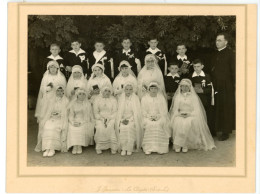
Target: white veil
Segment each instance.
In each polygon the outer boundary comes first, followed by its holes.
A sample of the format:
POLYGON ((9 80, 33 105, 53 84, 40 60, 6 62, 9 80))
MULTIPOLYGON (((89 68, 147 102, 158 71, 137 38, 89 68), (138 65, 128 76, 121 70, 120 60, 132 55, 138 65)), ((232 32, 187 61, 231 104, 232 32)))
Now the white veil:
POLYGON ((202 141, 203 145, 201 147, 205 150, 209 150, 213 148, 215 148, 214 142, 207 124, 207 118, 205 110, 201 101, 194 89, 192 85, 192 84, 191 80, 187 79, 182 79, 176 92, 173 98, 171 107, 169 112, 171 120, 172 122, 179 114, 179 109, 181 98, 183 98, 183 94, 181 92, 181 85, 188 85, 190 89, 189 95, 190 95, 193 108, 192 116, 194 117, 194 124, 196 124, 196 128, 199 130, 202 135, 202 141))
MULTIPOLYGON (((143 136, 143 129, 142 120, 141 107, 140 103, 139 98, 135 93, 136 89, 136 86, 131 82, 127 82, 126 84, 125 82, 124 88, 129 85, 133 87, 133 92, 131 95, 131 106, 133 109, 133 113, 135 126, 136 134, 136 150, 134 151, 139 151, 141 148, 143 136)), ((126 92, 123 92, 119 99, 118 104, 118 110, 116 120, 116 124, 115 128, 116 128, 117 137, 121 137, 119 136, 119 132, 120 122, 121 122, 124 111, 126 98, 125 93, 126 92)))
POLYGON ((165 98, 166 100, 167 98, 165 90, 165 87, 163 75, 158 65, 158 61, 157 57, 153 54, 149 54, 145 56, 145 64, 143 68, 141 70, 138 75, 138 95, 140 99, 145 95, 143 91, 143 90, 148 88, 149 83, 153 82, 153 81, 158 83, 160 85, 162 94, 165 98), (153 68, 148 70, 147 64, 147 60, 149 60, 149 59, 154 61, 154 65, 153 68))

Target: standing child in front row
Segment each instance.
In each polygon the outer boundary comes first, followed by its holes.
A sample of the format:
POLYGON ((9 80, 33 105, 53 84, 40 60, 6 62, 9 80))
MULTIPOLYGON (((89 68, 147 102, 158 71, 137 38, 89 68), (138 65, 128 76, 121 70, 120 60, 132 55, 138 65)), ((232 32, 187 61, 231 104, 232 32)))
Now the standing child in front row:
POLYGON ((75 65, 79 65, 82 67, 84 75, 86 78, 88 66, 87 61, 87 56, 86 52, 82 49, 81 48, 81 42, 78 40, 73 40, 71 43, 71 48, 73 49, 64 54, 65 66, 67 73, 66 78, 68 79, 70 76, 72 71, 72 67, 75 65))
POLYGON ((200 59, 195 59, 193 62, 194 72, 190 78, 191 80, 196 93, 199 96, 202 103, 206 112, 207 118, 207 122, 211 130, 212 130, 211 125, 211 120, 212 118, 210 110, 211 110, 211 105, 212 87, 212 83, 209 75, 203 72, 204 65, 200 59))
POLYGON ((170 63, 168 69, 170 71, 164 79, 165 83, 165 87, 167 96, 168 104, 168 109, 170 109, 172 101, 172 99, 178 87, 179 81, 180 83, 181 78, 178 72, 179 72, 178 62, 176 61, 174 61, 170 63))
POLYGON ((54 43, 50 45, 50 51, 51 55, 44 59, 42 65, 42 72, 44 73, 47 67, 48 62, 52 61, 52 60, 56 61, 59 64, 60 70, 65 76, 65 71, 64 60, 59 54, 61 50, 59 45, 55 43, 54 43))
POLYGON ((177 60, 179 64, 179 68, 180 74, 182 77, 183 78, 188 78, 189 76, 193 71, 191 60, 191 58, 186 54, 187 50, 187 49, 185 44, 178 44, 176 49, 177 55, 174 59, 175 60, 177 60))
POLYGON ((151 37, 148 42, 149 47, 146 51, 145 55, 149 54, 153 54, 157 57, 158 61, 158 66, 159 66, 161 70, 163 75, 167 75, 167 62, 165 54, 158 48, 157 47, 157 46, 159 42, 157 38, 155 37, 151 37))
POLYGON ((141 69, 141 65, 140 56, 138 56, 138 53, 134 51, 131 47, 132 43, 130 39, 128 37, 124 37, 122 41, 122 45, 123 49, 118 51, 118 52, 115 58, 115 75, 116 77, 119 73, 119 68, 118 70, 121 61, 128 61, 131 66, 131 70, 135 73, 136 78, 141 69))
POLYGON ((97 40, 95 43, 94 48, 95 46, 95 51, 91 54, 88 57, 89 62, 88 75, 91 75, 92 70, 92 66, 95 64, 99 64, 103 65, 105 70, 104 72, 112 81, 114 78, 114 65, 112 56, 105 50, 104 51, 105 46, 104 42, 101 40, 97 40))

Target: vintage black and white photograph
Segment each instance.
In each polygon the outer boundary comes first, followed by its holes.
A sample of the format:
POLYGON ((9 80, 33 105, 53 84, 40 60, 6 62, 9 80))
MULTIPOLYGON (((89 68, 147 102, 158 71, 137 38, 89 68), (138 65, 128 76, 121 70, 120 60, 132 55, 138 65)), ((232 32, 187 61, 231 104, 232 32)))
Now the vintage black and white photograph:
POLYGON ((168 16, 160 15, 50 15, 28 15, 28 89, 27 140, 27 166, 106 166, 193 167, 236 167, 236 98, 235 94, 236 82, 236 15, 189 15, 181 16, 172 14, 168 16))

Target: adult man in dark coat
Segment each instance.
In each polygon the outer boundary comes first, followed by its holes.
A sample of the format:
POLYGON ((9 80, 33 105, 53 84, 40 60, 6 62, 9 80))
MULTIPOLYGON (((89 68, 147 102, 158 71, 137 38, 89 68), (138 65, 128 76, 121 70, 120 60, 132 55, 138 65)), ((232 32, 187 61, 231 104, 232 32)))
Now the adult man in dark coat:
POLYGON ((217 51, 213 54, 212 58, 211 69, 211 73, 213 84, 215 91, 215 113, 216 111, 215 120, 215 131, 221 132, 218 138, 220 142, 229 138, 229 134, 235 129, 235 82, 236 84, 235 56, 234 52, 227 47, 228 42, 228 38, 225 33, 217 34, 216 43, 217 51))

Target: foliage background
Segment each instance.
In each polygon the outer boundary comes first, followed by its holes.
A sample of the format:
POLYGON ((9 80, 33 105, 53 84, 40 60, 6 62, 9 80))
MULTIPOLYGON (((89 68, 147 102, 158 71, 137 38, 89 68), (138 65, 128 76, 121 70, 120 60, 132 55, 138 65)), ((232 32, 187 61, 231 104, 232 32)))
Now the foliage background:
POLYGON ((143 51, 148 47, 147 42, 150 36, 157 36, 159 40, 159 48, 169 56, 173 56, 176 51, 176 45, 181 42, 186 44, 189 52, 202 58, 207 62, 211 52, 215 47, 215 39, 218 32, 225 32, 230 35, 229 46, 235 50, 236 24, 236 20, 235 16, 92 16, 40 15, 32 15, 28 17, 28 55, 29 87, 29 91, 38 92, 39 85, 42 77, 42 73, 39 69, 43 59, 50 54, 49 49, 50 44, 55 42, 60 44, 62 49, 61 56, 63 52, 70 50, 70 41, 75 38, 80 39, 82 43, 82 48, 88 52, 93 50, 94 41, 97 39, 103 39, 106 44, 106 50, 113 52, 121 48, 121 41, 123 37, 130 37, 133 43, 132 47, 137 51, 143 51))

